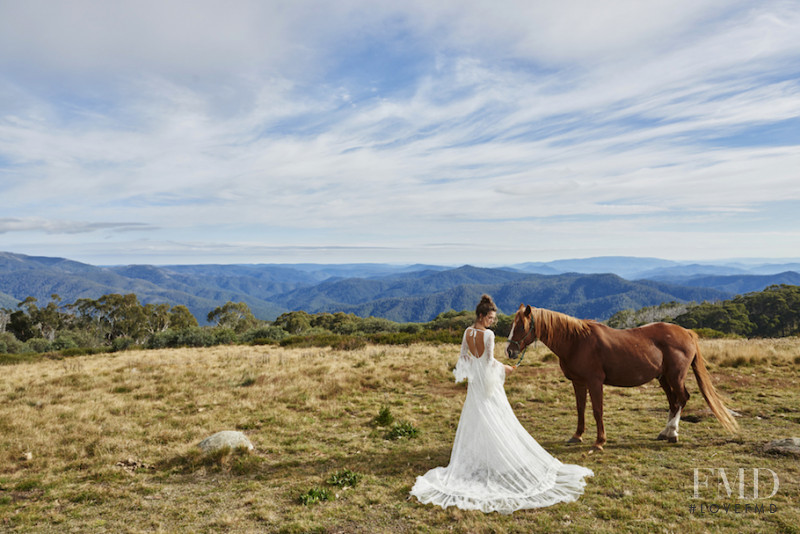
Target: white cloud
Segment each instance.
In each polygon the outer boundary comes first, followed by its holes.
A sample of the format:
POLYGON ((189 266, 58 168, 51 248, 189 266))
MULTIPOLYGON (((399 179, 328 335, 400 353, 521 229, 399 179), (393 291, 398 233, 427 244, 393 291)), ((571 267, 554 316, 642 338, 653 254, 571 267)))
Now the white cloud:
MULTIPOLYGON (((197 243, 173 248, 205 255, 223 241, 254 250, 375 251, 381 258, 422 249, 473 255, 473 241, 490 243, 499 251, 514 251, 515 240, 501 229, 502 222, 525 217, 548 229, 543 249, 649 248, 648 232, 676 243, 699 243, 725 232, 684 227, 670 234, 671 221, 701 216, 706 229, 727 224, 756 244, 775 243, 793 233, 762 240, 741 230, 773 202, 800 202, 798 137, 788 137, 783 145, 720 140, 800 117, 800 86, 796 79, 800 11, 793 4, 709 2, 495 2, 411 2, 389 7, 363 2, 241 2, 230 5, 213 2, 84 3, 4 3, 0 10, 0 95, 7 105, 0 104, 0 233, 90 231, 119 244, 119 221, 134 221, 116 250, 164 253, 175 243, 197 243), (361 86, 339 70, 345 55, 406 31, 410 45, 402 59, 423 65, 397 89, 361 86), (586 228, 606 230, 597 244, 585 237, 586 228)), ((394 68, 371 65, 377 78, 394 68)))

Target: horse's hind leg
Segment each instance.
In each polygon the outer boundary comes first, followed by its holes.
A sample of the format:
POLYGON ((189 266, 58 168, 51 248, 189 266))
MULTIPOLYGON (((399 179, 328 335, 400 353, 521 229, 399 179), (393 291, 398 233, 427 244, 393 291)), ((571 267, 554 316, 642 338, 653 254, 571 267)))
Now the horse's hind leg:
POLYGON ((662 386, 665 390, 669 389, 668 397, 670 404, 670 416, 666 427, 663 432, 659 435, 659 439, 666 439, 671 443, 676 443, 678 440, 678 432, 681 413, 689 398, 689 394, 685 386, 685 378, 688 371, 688 366, 682 366, 672 372, 668 373, 666 377, 662 377, 662 386))
POLYGON ((572 438, 568 440, 568 443, 582 443, 582 435, 585 430, 585 412, 587 392, 587 385, 573 380, 572 383, 575 394, 577 413, 577 428, 575 433, 572 438))
POLYGON ((675 425, 674 431, 672 428, 677 410, 676 397, 666 377, 662 375, 659 379, 660 385, 665 392, 669 403, 669 414, 667 423, 665 428, 657 437, 658 440, 664 440, 677 441, 677 425, 675 425))

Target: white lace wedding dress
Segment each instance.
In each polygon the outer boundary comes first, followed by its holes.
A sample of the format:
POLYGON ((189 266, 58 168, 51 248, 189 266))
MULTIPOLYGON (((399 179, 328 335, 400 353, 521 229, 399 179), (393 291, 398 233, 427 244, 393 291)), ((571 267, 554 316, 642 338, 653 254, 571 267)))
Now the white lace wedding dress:
POLYGON ((431 503, 445 508, 449 506, 508 514, 521 509, 546 507, 561 502, 577 501, 585 486, 584 477, 593 476, 591 469, 576 465, 563 464, 544 450, 519 422, 510 405, 503 387, 505 376, 504 366, 494 358, 494 333, 490 330, 480 331, 470 327, 465 331, 459 359, 454 372, 457 383, 468 379, 468 390, 456 433, 448 467, 437 467, 418 477, 411 491, 422 503, 431 503), (469 353, 467 336, 482 334, 485 348, 482 355, 476 357, 469 353))

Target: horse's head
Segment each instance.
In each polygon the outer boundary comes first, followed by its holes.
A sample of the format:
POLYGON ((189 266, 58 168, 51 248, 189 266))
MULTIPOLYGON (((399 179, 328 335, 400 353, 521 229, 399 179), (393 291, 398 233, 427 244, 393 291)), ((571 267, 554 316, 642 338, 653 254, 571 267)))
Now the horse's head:
POLYGON ((521 304, 518 310, 515 314, 508 339, 508 344, 506 350, 507 357, 511 359, 517 359, 522 351, 536 339, 533 317, 532 308, 521 304))

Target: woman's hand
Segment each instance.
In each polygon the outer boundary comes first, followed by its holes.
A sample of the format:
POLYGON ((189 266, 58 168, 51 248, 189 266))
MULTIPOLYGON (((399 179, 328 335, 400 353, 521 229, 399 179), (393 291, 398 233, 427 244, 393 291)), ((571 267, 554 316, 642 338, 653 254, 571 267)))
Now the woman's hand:
POLYGON ((507 376, 514 372, 515 368, 516 367, 514 367, 507 365, 504 364, 505 372, 506 376, 507 376))

